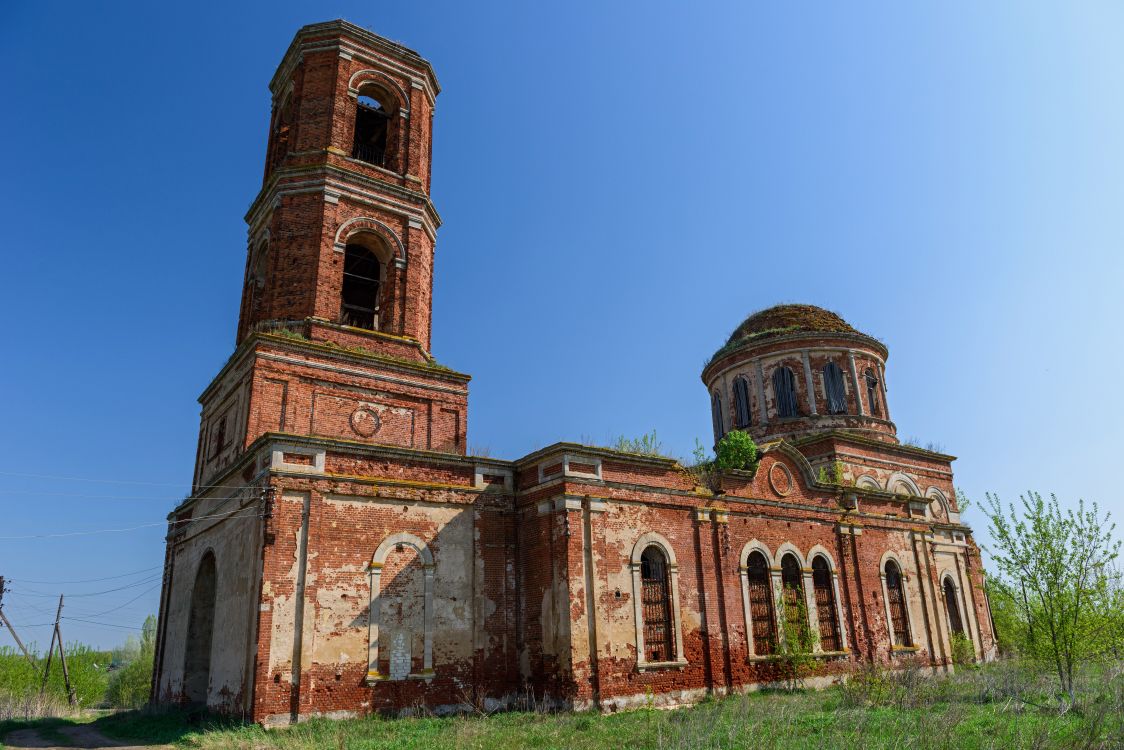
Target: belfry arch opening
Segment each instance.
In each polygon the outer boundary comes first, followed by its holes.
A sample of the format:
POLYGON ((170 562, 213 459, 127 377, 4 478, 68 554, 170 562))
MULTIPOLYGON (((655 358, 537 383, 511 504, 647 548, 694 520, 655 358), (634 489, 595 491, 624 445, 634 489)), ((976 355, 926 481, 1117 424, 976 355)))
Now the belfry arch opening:
POLYGON ((369 85, 361 88, 356 100, 356 114, 351 157, 378 167, 390 168, 395 145, 394 121, 395 109, 393 98, 377 87, 369 85))
POLYGON ((216 597, 216 565, 213 553, 208 551, 199 564, 192 593, 185 648, 183 694, 184 701, 191 704, 207 704, 209 686, 216 597))
POLYGON ((378 254, 370 245, 374 244, 358 238, 353 241, 349 241, 345 248, 341 296, 340 322, 345 325, 371 330, 377 330, 379 321, 380 295, 383 274, 383 263, 378 254))

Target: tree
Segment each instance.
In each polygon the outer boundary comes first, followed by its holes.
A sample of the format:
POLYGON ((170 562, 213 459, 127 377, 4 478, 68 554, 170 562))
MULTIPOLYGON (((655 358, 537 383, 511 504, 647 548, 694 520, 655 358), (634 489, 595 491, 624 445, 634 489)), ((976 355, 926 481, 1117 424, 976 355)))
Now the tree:
POLYGON ((1017 648, 1027 656, 1049 663, 1057 674, 1061 687, 1071 704, 1075 701, 1074 670, 1083 661, 1105 657, 1120 649, 1119 579, 1113 566, 1121 546, 1112 540, 1113 525, 1107 512, 1102 518, 1095 502, 1089 511, 1081 500, 1076 510, 1063 510, 1054 494, 1047 502, 1040 494, 1032 492, 1021 498, 1021 511, 1009 504, 1006 513, 998 497, 987 494, 989 507, 984 508, 994 546, 988 548, 999 571, 1000 592, 1015 613, 1017 648))
POLYGON ((125 652, 136 653, 129 662, 111 674, 105 700, 111 705, 126 708, 139 708, 148 701, 153 671, 155 644, 156 618, 149 614, 144 623, 138 645, 127 644, 125 652))

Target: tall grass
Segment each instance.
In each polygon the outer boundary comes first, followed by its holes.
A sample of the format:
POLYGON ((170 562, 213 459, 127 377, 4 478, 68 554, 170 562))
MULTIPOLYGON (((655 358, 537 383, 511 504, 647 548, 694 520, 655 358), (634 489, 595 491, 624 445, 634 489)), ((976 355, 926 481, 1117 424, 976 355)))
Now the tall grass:
POLYGON ((1096 749, 1124 747, 1124 677, 1121 669, 1088 668, 1082 679, 1079 704, 1072 708, 1059 701, 1049 675, 1015 662, 959 671, 955 676, 929 675, 913 667, 893 672, 870 668, 858 673, 852 682, 822 691, 762 692, 704 701, 693 707, 670 711, 649 708, 609 715, 520 712, 440 718, 383 719, 376 717, 342 721, 314 720, 290 728, 266 731, 254 726, 202 725, 198 716, 136 712, 98 720, 104 733, 166 741, 204 750, 318 750, 322 748, 353 750, 447 747, 496 750, 523 748, 580 748, 584 750, 743 748, 906 748, 910 750, 989 748, 1000 750, 1096 749))

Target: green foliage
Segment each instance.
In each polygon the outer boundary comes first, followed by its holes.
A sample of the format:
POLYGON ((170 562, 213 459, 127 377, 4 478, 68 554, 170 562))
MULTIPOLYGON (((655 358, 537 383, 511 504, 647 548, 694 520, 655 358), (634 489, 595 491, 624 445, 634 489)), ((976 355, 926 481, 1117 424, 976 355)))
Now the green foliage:
POLYGON ((674 711, 657 710, 645 692, 640 710, 611 713, 547 713, 526 711, 442 718, 385 719, 374 717, 335 721, 315 719, 291 727, 265 730, 257 726, 222 725, 217 719, 199 719, 182 712, 126 712, 99 719, 94 726, 107 735, 149 743, 172 742, 199 750, 267 749, 307 750, 342 747, 369 750, 446 747, 461 750, 515 750, 519 748, 580 748, 586 750, 721 748, 775 748, 786 750, 813 748, 916 748, 990 748, 1051 750, 1118 747, 1124 732, 1124 676, 1114 670, 1086 668, 1077 682, 1082 711, 1061 712, 1049 702, 1050 679, 1032 666, 1010 661, 952 675, 932 674, 907 663, 892 671, 867 666, 844 684, 821 691, 767 691, 725 697, 674 711))
POLYGON ((818 477, 819 483, 841 486, 845 485, 844 478, 844 465, 842 461, 836 460, 830 464, 830 469, 826 466, 821 466, 818 477))
POLYGON ((618 436, 609 446, 614 450, 635 454, 664 457, 672 457, 665 451, 662 443, 658 438, 657 434, 654 429, 652 432, 633 438, 622 435, 618 436))
POLYGON ((986 512, 993 544, 989 549, 999 573, 997 585, 1014 621, 1003 624, 1012 627, 1017 649, 1025 656, 1051 666, 1071 704, 1075 701, 1074 673, 1080 663, 1119 656, 1122 643, 1120 577, 1112 566, 1119 554, 1120 542, 1113 542, 1109 513, 1102 518, 1095 502, 1089 511, 1081 500, 1076 510, 1063 510, 1054 494, 1046 502, 1040 494, 1032 492, 1021 498, 1020 510, 1011 503, 1005 511, 998 497, 988 494, 986 512))
POLYGON ((952 633, 950 637, 951 656, 954 664, 958 666, 969 666, 975 664, 975 650, 973 642, 963 633, 952 633))
POLYGON ((778 653, 779 661, 783 668, 783 673, 788 681, 791 690, 803 685, 804 680, 814 667, 816 662, 814 651, 818 641, 818 633, 809 625, 808 610, 803 591, 799 588, 786 586, 785 602, 781 609, 781 635, 778 653), (788 595, 791 591, 791 602, 788 595))
POLYGON ((155 644, 156 618, 151 615, 145 620, 140 639, 131 636, 121 654, 124 664, 111 674, 106 691, 106 701, 110 706, 126 708, 138 708, 146 704, 149 697, 153 672, 153 665, 155 644))
POLYGON ((731 430, 718 441, 715 451, 716 456, 714 462, 717 469, 722 470, 731 469, 753 471, 757 465, 758 447, 749 434, 740 430, 731 430))
MULTIPOLYGON (((113 658, 110 652, 97 650, 83 644, 71 643, 66 645, 66 659, 71 682, 80 706, 87 707, 100 705, 103 700, 108 680, 107 668, 113 658)), ((35 653, 34 646, 30 649, 35 657, 36 664, 33 668, 19 650, 11 647, 0 647, 0 692, 12 696, 24 696, 38 693, 47 655, 35 653)), ((47 686, 47 695, 64 703, 68 699, 56 645, 47 686)))

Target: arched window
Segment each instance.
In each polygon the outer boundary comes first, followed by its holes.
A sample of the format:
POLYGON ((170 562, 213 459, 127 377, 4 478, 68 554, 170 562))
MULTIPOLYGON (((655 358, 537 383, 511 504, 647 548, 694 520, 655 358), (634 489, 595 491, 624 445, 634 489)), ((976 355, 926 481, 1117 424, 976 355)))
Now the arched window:
POLYGON ((881 417, 881 409, 879 403, 878 390, 879 382, 872 370, 868 368, 865 372, 865 378, 869 408, 871 416, 881 417))
POLYGON ((768 562, 760 551, 754 551, 748 556, 746 565, 747 573, 749 607, 755 655, 767 655, 775 653, 776 639, 776 628, 772 592, 768 562))
POLYGON ((795 380, 792 370, 784 365, 774 371, 772 378, 778 417, 785 418, 798 416, 795 380))
POLYGON ((648 662, 659 662, 672 661, 676 658, 674 644, 674 633, 671 612, 669 576, 667 560, 662 550, 657 546, 651 545, 644 550, 641 557, 642 604, 643 610, 645 656, 648 662))
POLYGON ((892 645, 901 646, 910 646, 912 643, 907 614, 905 592, 901 571, 896 562, 889 560, 885 566, 885 583, 891 630, 893 641, 892 645))
POLYGON ((735 412, 736 410, 736 427, 740 429, 748 427, 750 423, 750 412, 749 387, 747 379, 743 377, 737 377, 734 382, 735 412))
POLYGON ((847 410, 843 371, 835 362, 829 361, 823 368, 823 375, 828 405, 828 414, 845 414, 847 410))
POLYGON ((375 91, 357 96, 357 104, 352 157, 376 166, 382 167, 386 165, 391 117, 391 113, 385 103, 375 96, 375 91))
POLYGON ((217 578, 214 554, 208 551, 203 557, 199 565, 191 597, 184 660, 183 695, 189 703, 206 705, 209 691, 212 645, 214 626, 217 578))
POLYGON ((812 575, 818 622, 818 628, 821 647, 824 651, 832 652, 841 650, 837 612, 831 570, 823 555, 817 555, 814 559, 812 565, 812 575))
POLYGON ((712 396, 712 414, 713 428, 716 442, 722 438, 724 434, 724 422, 722 412, 722 399, 719 392, 715 391, 712 396))
POLYGON ((790 628, 800 627, 802 611, 806 613, 806 603, 804 599, 803 579, 800 563, 794 555, 790 553, 782 557, 781 568, 785 622, 790 624, 790 628))
POLYGON ((964 634, 964 629, 959 607, 957 593, 955 586, 951 578, 945 577, 943 584, 943 589, 946 607, 948 613, 950 629, 953 634, 964 634))
POLYGON ((380 262, 373 252, 364 246, 356 244, 347 244, 345 251, 342 290, 341 295, 341 322, 346 325, 372 330, 376 329, 380 278, 380 262))

